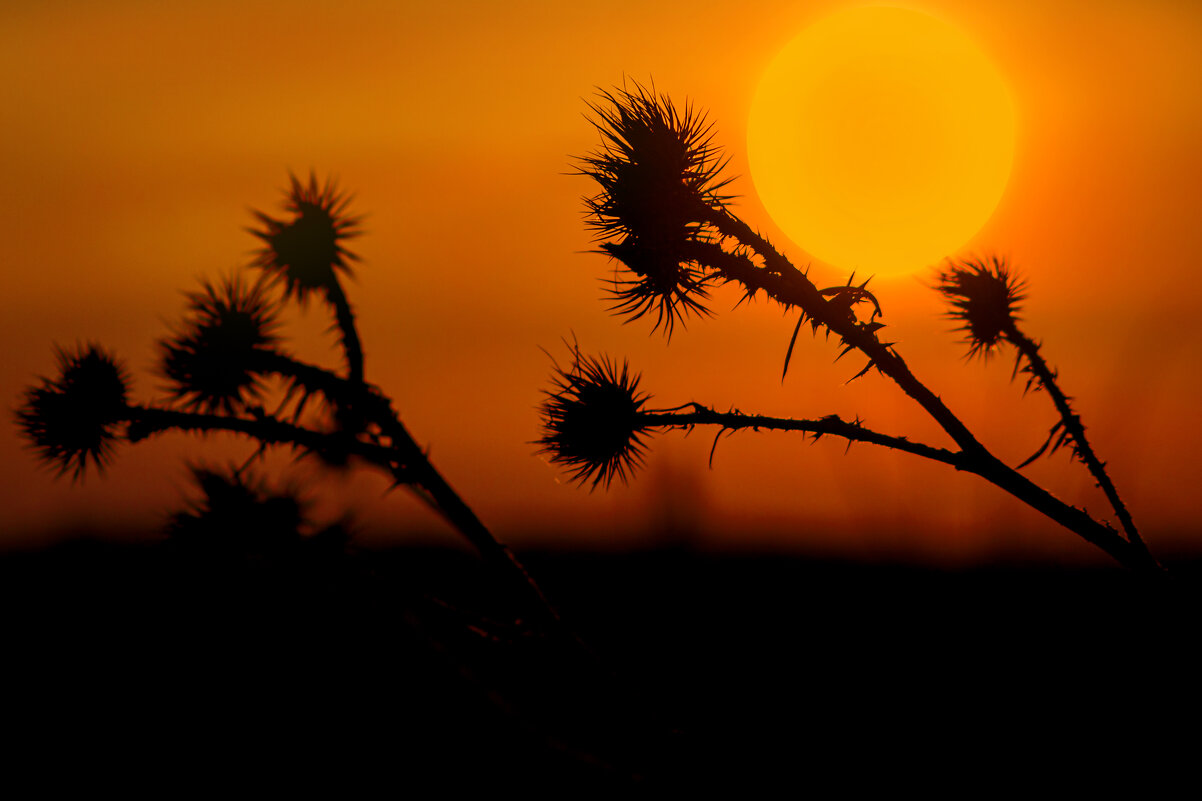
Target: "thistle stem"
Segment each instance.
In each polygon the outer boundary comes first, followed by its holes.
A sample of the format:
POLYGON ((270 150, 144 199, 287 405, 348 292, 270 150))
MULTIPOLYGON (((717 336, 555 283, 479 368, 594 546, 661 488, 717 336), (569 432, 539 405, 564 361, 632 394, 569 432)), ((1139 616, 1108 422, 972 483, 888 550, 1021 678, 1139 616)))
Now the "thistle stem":
POLYGON ((485 558, 513 572, 532 593, 540 608, 556 625, 561 621, 558 613, 524 566, 508 546, 499 541, 435 468, 399 419, 388 400, 376 390, 364 384, 358 385, 323 370, 268 351, 261 351, 257 357, 263 365, 273 365, 271 371, 297 378, 307 389, 320 391, 336 404, 353 397, 389 439, 389 445, 366 442, 344 432, 319 432, 266 416, 247 418, 195 413, 149 407, 129 406, 127 437, 133 442, 171 430, 204 432, 221 431, 243 434, 269 445, 290 445, 315 453, 334 450, 358 457, 390 474, 396 483, 420 488, 424 498, 485 558))
POLYGON ((543 603, 550 609, 549 602, 510 549, 497 540, 466 503, 433 466, 401 421, 388 399, 373 386, 335 375, 319 367, 295 360, 273 351, 261 350, 255 356, 256 366, 261 370, 294 379, 309 392, 320 392, 335 405, 352 404, 364 413, 367 420, 380 426, 381 433, 390 440, 390 451, 397 453, 408 468, 408 482, 422 487, 430 496, 436 507, 465 538, 484 555, 508 563, 517 570, 543 603))
POLYGON ((1104 551, 1125 567, 1165 576, 1163 569, 1139 543, 1130 542, 1109 526, 1094 519, 1086 512, 1060 500, 983 449, 972 452, 954 452, 871 430, 856 422, 845 421, 835 415, 815 420, 776 418, 732 412, 721 413, 697 403, 691 403, 692 412, 643 412, 635 420, 640 427, 689 427, 699 425, 717 425, 730 430, 742 429, 796 431, 822 435, 828 434, 852 441, 865 442, 906 452, 952 466, 957 470, 978 475, 1104 551))
POLYGON ((484 557, 508 568, 519 578, 537 599, 539 608, 557 625, 561 622, 557 611, 524 566, 508 546, 498 540, 432 464, 393 411, 387 400, 366 389, 363 394, 373 397, 374 402, 386 404, 390 417, 383 420, 377 419, 384 433, 391 440, 391 449, 399 455, 408 468, 410 480, 428 494, 445 519, 469 541, 484 557))
POLYGON ((724 279, 742 284, 750 292, 761 290, 784 305, 801 309, 807 317, 828 328, 868 357, 872 365, 894 381, 904 392, 922 406, 964 452, 973 452, 986 450, 942 401, 912 374, 903 358, 876 337, 875 332, 840 310, 822 296, 814 284, 745 223, 723 211, 710 210, 709 219, 723 234, 736 239, 756 251, 765 260, 765 268, 758 267, 745 256, 728 252, 715 243, 696 243, 693 247, 697 260, 713 269, 724 279))
MULTIPOLYGON (((606 141, 601 151, 585 159, 582 172, 599 182, 602 194, 585 201, 604 251, 625 264, 639 278, 617 293, 619 311, 633 318, 648 312, 658 296, 660 314, 671 323, 679 301, 692 301, 688 293, 704 297, 706 282, 735 282, 742 285, 747 299, 761 291, 787 308, 800 309, 798 328, 805 322, 839 336, 843 355, 856 349, 869 359, 856 378, 875 368, 921 406, 960 449, 954 453, 879 434, 833 417, 814 421, 782 421, 731 414, 724 417, 697 404, 691 413, 642 413, 641 426, 715 424, 725 428, 775 428, 841 436, 906 451, 976 473, 1106 551, 1127 566, 1162 570, 1149 555, 1100 463, 1085 443, 1083 429, 1063 398, 1058 403, 1068 432, 1082 447, 1082 454, 1121 518, 1126 535, 1057 499, 996 458, 933 391, 915 377, 893 345, 878 338, 880 306, 862 284, 819 289, 764 237, 726 209, 726 198, 717 195, 715 182, 722 165, 708 140, 709 129, 677 117, 669 101, 640 90, 602 95, 616 107, 613 112, 593 106, 600 119, 594 122, 606 141), (854 308, 861 301, 872 301, 873 317, 861 322, 854 308), (648 214, 645 205, 665 208, 659 216, 648 214), (656 248, 657 236, 672 244, 669 249, 656 248)), ((785 362, 786 368, 794 345, 791 340, 785 362)))
POLYGON ((335 315, 337 326, 340 332, 340 341, 343 346, 348 366, 348 379, 353 383, 362 384, 364 379, 363 352, 353 312, 340 282, 335 278, 325 286, 326 297, 335 315))
POLYGON ((268 446, 287 445, 313 453, 340 451, 363 459, 373 465, 387 470, 399 479, 405 468, 386 446, 364 442, 340 432, 321 432, 288 423, 266 415, 252 418, 200 413, 143 406, 128 406, 123 418, 127 425, 126 436, 129 441, 135 443, 152 436, 173 431, 205 433, 224 432, 240 434, 254 439, 268 446))
MULTIPOLYGON (((941 400, 914 376, 901 356, 877 338, 875 331, 846 314, 836 313, 831 302, 823 298, 815 286, 768 243, 741 221, 722 210, 711 215, 715 221, 723 221, 719 230, 750 247, 763 257, 766 267, 760 268, 744 255, 727 252, 715 243, 697 243, 694 247, 698 262, 709 266, 724 279, 741 283, 750 292, 762 290, 782 304, 800 308, 808 317, 839 335, 843 341, 868 356, 870 363, 892 380, 924 409, 960 447, 961 454, 969 458, 971 467, 962 467, 985 478, 1108 553, 1126 566, 1160 568, 1136 534, 1128 540, 1083 512, 1062 502, 993 456, 941 400)), ((1113 504, 1118 497, 1111 487, 1107 494, 1113 504)), ((1129 524, 1130 517, 1123 508, 1124 528, 1129 524)))
POLYGON ((777 418, 744 414, 740 412, 719 412, 697 403, 691 403, 692 412, 642 412, 636 418, 636 425, 651 427, 690 427, 698 425, 717 425, 727 430, 758 429, 805 432, 820 436, 829 434, 852 441, 865 442, 906 452, 950 465, 958 470, 970 470, 964 455, 895 436, 883 434, 867 428, 857 422, 848 422, 835 415, 814 419, 777 418))
MULTIPOLYGON (((1134 561, 1117 553, 1127 551, 1108 541, 1117 533, 1083 513, 1073 514, 1065 511, 1070 508, 995 458, 940 399, 913 375, 902 357, 876 337, 875 331, 842 313, 833 313, 833 304, 821 295, 816 287, 764 238, 724 208, 707 207, 706 221, 726 235, 755 251, 764 261, 764 268, 757 267, 749 258, 725 251, 715 243, 698 243, 698 250, 708 251, 698 260, 716 270, 723 278, 740 282, 750 290, 762 289, 778 302, 800 308, 807 316, 838 334, 844 342, 867 355, 871 363, 923 407, 960 447, 962 452, 980 461, 980 469, 971 470, 1012 493, 1127 564, 1134 561)), ((1099 461, 1088 446, 1079 420, 1072 412, 1034 344, 1015 329, 1012 341, 1025 353, 1047 385, 1073 437, 1083 445, 1084 459, 1115 509, 1135 551, 1144 554, 1134 562, 1152 561, 1127 511, 1099 461)))
POLYGON ((383 425, 386 420, 397 419, 389 401, 377 388, 361 380, 342 377, 321 367, 300 361, 270 349, 256 349, 247 361, 256 372, 276 375, 292 381, 307 393, 319 393, 336 406, 348 407, 352 406, 363 413, 367 420, 383 425))
POLYGON ((1147 554, 1146 545, 1140 536, 1132 517, 1120 497, 1102 462, 1088 441, 1079 416, 1071 409, 1070 400, 1058 386, 1056 376, 1040 353, 1040 346, 1020 331, 1012 319, 1005 329, 1005 336, 1019 351, 1026 360, 1031 372, 1050 396, 1071 439, 1076 453, 1089 470, 1108 499, 1132 545, 1147 554))
POLYGON ((1167 577, 1167 573, 1142 545, 1133 543, 1124 538, 1110 526, 1096 520, 1086 512, 1062 501, 986 451, 974 457, 971 471, 984 478, 1107 553, 1124 566, 1153 575, 1167 577))

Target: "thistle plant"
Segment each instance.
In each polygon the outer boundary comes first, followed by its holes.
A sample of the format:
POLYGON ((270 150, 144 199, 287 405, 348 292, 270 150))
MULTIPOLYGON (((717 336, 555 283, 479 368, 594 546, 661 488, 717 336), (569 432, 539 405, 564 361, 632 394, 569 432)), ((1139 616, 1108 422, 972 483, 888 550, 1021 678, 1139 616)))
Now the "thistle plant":
POLYGON ((961 325, 970 356, 986 357, 1007 345, 1017 350, 1015 373, 1027 375, 1027 389, 1043 390, 1052 400, 1059 418, 1041 447, 1021 465, 1010 467, 991 452, 928 386, 915 377, 893 342, 882 339, 882 309, 865 281, 820 288, 765 238, 730 211, 727 198, 718 192, 730 182, 721 175, 725 163, 705 115, 689 105, 679 111, 669 97, 634 83, 633 88, 602 91, 589 108, 602 145, 578 161, 578 173, 595 181, 600 191, 585 200, 587 219, 601 251, 619 264, 619 277, 611 280, 612 312, 630 321, 654 312, 653 328, 671 336, 677 321, 712 314, 707 305, 711 286, 736 284, 747 301, 763 295, 798 316, 784 357, 784 377, 803 325, 838 342, 838 359, 855 352, 866 360, 850 381, 874 372, 897 385, 945 431, 953 447, 941 447, 869 429, 861 419, 845 420, 835 415, 812 419, 787 419, 717 410, 696 401, 657 409, 624 363, 620 373, 610 359, 585 356, 574 344, 570 366, 555 366, 554 383, 542 405, 542 449, 581 483, 608 485, 615 476, 625 481, 641 463, 650 436, 668 430, 712 426, 721 434, 750 429, 800 432, 814 439, 832 436, 902 451, 980 476, 1098 547, 1128 567, 1155 575, 1164 573, 1143 542, 1127 510, 1036 341, 1018 327, 1025 287, 1002 259, 949 261, 939 275, 936 288, 950 305, 949 315, 961 325), (1121 530, 1059 499, 1020 472, 1035 459, 1066 446, 1090 472, 1112 506, 1121 530))
POLYGON ((320 293, 335 315, 334 330, 338 333, 345 352, 350 380, 358 383, 363 381, 363 356, 354 316, 339 279, 339 273, 350 274, 349 262, 358 261, 358 257, 345 248, 344 241, 360 235, 360 218, 346 215, 346 210, 351 198, 340 194, 331 180, 320 186, 312 173, 308 185, 303 184, 293 175, 285 206, 290 219, 279 220, 256 210, 255 215, 263 227, 249 231, 264 242, 253 264, 275 281, 284 284, 284 298, 294 298, 304 305, 313 292, 320 293))
MULTIPOLYGON (((321 186, 313 175, 306 184, 293 176, 282 219, 255 211, 260 227, 250 231, 265 244, 248 268, 215 282, 203 282, 200 290, 188 293, 184 319, 158 344, 158 373, 166 382, 164 399, 144 405, 131 400, 131 379, 122 362, 101 346, 89 343, 58 351, 58 374, 26 389, 16 415, 19 427, 41 460, 79 482, 91 468, 101 472, 121 446, 169 432, 205 433, 226 432, 246 437, 258 445, 256 456, 276 446, 335 465, 360 464, 384 472, 395 487, 409 487, 486 557, 509 573, 532 594, 538 614, 556 616, 513 553, 495 537, 432 464, 394 410, 390 398, 364 378, 363 355, 355 319, 340 279, 357 259, 345 242, 359 233, 358 218, 346 214, 349 201, 330 181, 321 186), (301 361, 287 352, 279 332, 281 313, 288 302, 303 304, 316 292, 329 308, 346 363, 345 373, 301 361), (316 407, 326 414, 305 416, 316 407)), ((224 484, 209 471, 196 474, 208 498, 253 495, 240 476, 247 463, 224 484)))

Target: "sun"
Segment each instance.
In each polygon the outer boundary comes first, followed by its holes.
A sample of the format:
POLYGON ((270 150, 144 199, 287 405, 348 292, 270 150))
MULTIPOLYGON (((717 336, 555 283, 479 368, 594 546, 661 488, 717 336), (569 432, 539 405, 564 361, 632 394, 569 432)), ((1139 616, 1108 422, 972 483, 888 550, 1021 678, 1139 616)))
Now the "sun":
POLYGON ((860 7, 839 12, 807 28, 773 59, 754 94, 748 128, 748 153, 753 182, 766 209, 783 231, 799 246, 821 261, 866 275, 901 275, 936 263, 962 247, 991 216, 1004 191, 1013 161, 1016 123, 1013 103, 1002 77, 984 53, 961 31, 927 14, 895 7, 860 7))

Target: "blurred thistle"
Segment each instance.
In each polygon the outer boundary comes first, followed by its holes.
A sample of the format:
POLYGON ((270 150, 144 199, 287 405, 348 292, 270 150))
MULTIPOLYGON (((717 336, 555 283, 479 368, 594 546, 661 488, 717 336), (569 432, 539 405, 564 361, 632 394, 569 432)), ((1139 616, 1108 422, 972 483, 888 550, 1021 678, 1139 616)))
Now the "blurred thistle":
POLYGON ((540 407, 545 433, 537 442, 553 463, 563 465, 580 485, 591 482, 594 489, 602 483, 608 488, 615 476, 624 482, 642 462, 645 450, 642 438, 647 428, 640 420, 648 396, 638 391, 639 375, 631 375, 625 361, 619 370, 617 364, 606 357, 593 358, 582 355, 578 347, 572 346, 573 364, 567 369, 555 365, 554 388, 540 407))
POLYGON ((249 231, 265 243, 252 263, 274 282, 283 282, 285 299, 293 297, 304 306, 311 292, 320 291, 335 313, 335 326, 346 355, 350 379, 358 383, 363 381, 363 355, 353 313, 339 279, 339 273, 351 274, 349 263, 360 259, 344 246, 344 241, 359 236, 361 218, 346 214, 351 197, 339 193, 334 182, 329 179, 321 186, 312 172, 308 184, 304 184, 294 175, 290 175, 291 185, 284 207, 290 218, 281 221, 259 211, 253 212, 263 227, 249 231))
POLYGON ((186 408, 231 414, 260 401, 263 387, 256 370, 255 357, 259 352, 272 350, 280 340, 276 334, 278 310, 265 294, 262 279, 248 284, 236 273, 216 284, 205 280, 202 291, 188 293, 188 313, 181 330, 160 343, 162 373, 168 379, 170 391, 186 408))
MULTIPOLYGON (((252 440, 256 449, 243 466, 229 475, 201 468, 193 473, 205 496, 201 504, 175 518, 171 531, 187 540, 200 531, 237 531, 257 542, 295 535, 304 515, 294 495, 271 493, 242 479, 241 472, 270 448, 279 447, 335 465, 366 465, 385 473, 393 487, 409 487, 490 561, 523 585, 522 614, 557 623, 558 617, 516 557, 491 532, 438 471, 395 412, 390 398, 364 380, 362 351, 353 314, 339 279, 356 257, 344 247, 344 241, 358 235, 358 218, 346 215, 348 200, 329 180, 322 186, 312 174, 307 184, 292 176, 284 220, 253 212, 262 227, 251 232, 265 244, 249 268, 259 270, 253 281, 236 274, 187 294, 186 316, 177 329, 159 343, 159 370, 166 382, 167 399, 150 405, 129 404, 125 370, 95 344, 58 352, 59 376, 26 389, 16 415, 18 427, 42 460, 81 480, 90 462, 101 469, 111 458, 117 439, 135 443, 166 433, 227 433, 252 440), (333 315, 348 362, 348 375, 297 360, 280 351, 277 319, 282 302, 270 288, 283 283, 283 301, 293 298, 302 304, 313 290, 321 293, 333 315), (301 414, 313 397, 333 410, 333 421, 306 422, 301 414), (279 380, 277 396, 264 385, 268 377, 279 380), (263 407, 267 397, 279 402, 273 411, 263 407)), ((326 542, 337 542, 344 529, 331 526, 326 542)))
POLYGON ((268 490, 263 481, 246 479, 239 471, 225 471, 195 466, 191 470, 193 480, 201 491, 201 497, 186 510, 173 515, 167 526, 168 536, 176 542, 210 548, 221 547, 253 551, 271 551, 287 546, 300 537, 300 531, 305 520, 303 505, 295 492, 273 492, 268 490))
POLYGON ((1019 303, 1025 299, 1025 284, 1014 275, 1004 259, 995 256, 987 260, 965 260, 950 263, 939 273, 936 289, 947 298, 952 308, 947 316, 963 324, 957 329, 966 332, 965 342, 970 346, 968 356, 988 358, 1018 322, 1019 303))
POLYGON ((669 98, 635 83, 633 90, 599 91, 602 102, 588 104, 595 116, 591 121, 602 135, 602 148, 580 159, 579 173, 595 180, 603 191, 587 200, 588 221, 605 252, 635 274, 635 279, 613 279, 614 310, 633 320, 655 311, 656 323, 670 335, 676 321, 692 313, 706 315, 707 275, 697 264, 694 244, 712 242, 714 232, 706 222, 706 210, 723 204, 728 198, 718 193, 728 181, 718 178, 725 163, 713 141, 713 126, 689 104, 679 112, 669 98))
POLYGON ((324 185, 319 185, 315 175, 311 173, 308 184, 304 184, 294 175, 290 175, 291 185, 284 207, 291 219, 280 220, 258 211, 253 212, 263 228, 250 231, 266 243, 252 263, 274 279, 284 283, 286 297, 294 296, 303 303, 314 290, 328 291, 337 281, 337 272, 350 273, 349 261, 357 261, 358 257, 344 247, 343 241, 359 235, 359 218, 346 215, 346 210, 351 198, 339 193, 334 182, 328 179, 324 185))
POLYGON ((18 424, 42 460, 57 465, 59 476, 70 471, 74 480, 82 479, 90 460, 101 472, 112 457, 115 443, 120 435, 119 427, 127 416, 128 377, 123 366, 97 345, 89 344, 72 350, 56 349, 59 371, 55 379, 42 378, 40 386, 28 388, 17 412, 18 424))

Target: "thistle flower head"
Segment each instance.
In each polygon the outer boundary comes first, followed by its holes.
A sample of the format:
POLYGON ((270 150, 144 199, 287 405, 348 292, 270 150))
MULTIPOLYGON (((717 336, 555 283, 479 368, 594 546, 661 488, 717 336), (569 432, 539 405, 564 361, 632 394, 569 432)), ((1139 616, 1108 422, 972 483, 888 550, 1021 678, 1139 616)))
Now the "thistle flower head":
POLYGON ((27 388, 17 414, 18 424, 42 460, 58 466, 59 476, 69 471, 75 480, 82 479, 90 460, 100 471, 111 460, 115 442, 127 410, 128 379, 125 370, 116 360, 97 345, 90 344, 70 350, 57 349, 59 372, 55 379, 42 378, 40 386, 27 388))
POLYGON ((590 176, 600 185, 600 193, 585 200, 589 220, 603 251, 622 263, 636 277, 613 281, 614 311, 635 319, 655 310, 657 329, 661 324, 669 335, 675 321, 690 313, 705 313, 706 277, 694 261, 693 244, 711 240, 705 219, 713 208, 729 199, 718 192, 729 181, 718 178, 725 162, 713 141, 713 126, 689 104, 679 111, 666 95, 658 95, 636 83, 633 90, 600 91, 600 102, 588 104, 595 116, 591 121, 602 135, 602 148, 581 159, 579 174, 590 176))
POLYGON ((540 406, 544 435, 536 442, 542 446, 540 452, 550 454, 550 460, 567 468, 580 485, 591 481, 594 489, 602 483, 608 488, 615 476, 625 482, 634 469, 641 466, 645 450, 642 437, 648 427, 640 423, 639 416, 649 396, 638 391, 639 375, 631 375, 625 361, 620 368, 606 357, 594 358, 584 356, 574 346, 572 366, 567 370, 555 365, 554 389, 546 392, 547 398, 540 406))
POLYGON ((339 193, 331 179, 321 186, 312 172, 308 184, 303 184, 295 175, 291 175, 291 185, 284 207, 289 219, 279 220, 259 211, 253 213, 263 227, 250 231, 266 244, 258 253, 252 263, 275 280, 284 282, 285 298, 294 296, 303 303, 313 290, 329 291, 337 281, 337 271, 350 273, 349 262, 359 258, 344 247, 344 241, 358 235, 360 218, 346 215, 346 210, 351 198, 339 193))
POLYGON ((205 282, 201 291, 188 294, 188 315, 181 330, 161 343, 161 370, 168 380, 170 392, 188 408, 231 414, 260 396, 262 387, 254 367, 255 352, 275 347, 276 307, 267 299, 262 280, 248 284, 236 275, 216 284, 205 282))
POLYGON ((970 344, 969 359, 978 355, 988 357, 1004 338, 1006 333, 1018 320, 1018 304, 1025 299, 1024 283, 1015 277, 1004 259, 995 256, 988 260, 966 260, 950 264, 938 277, 937 290, 947 298, 953 308, 947 315, 963 324, 958 329, 966 332, 966 343, 970 344))

